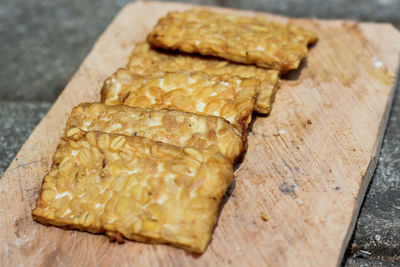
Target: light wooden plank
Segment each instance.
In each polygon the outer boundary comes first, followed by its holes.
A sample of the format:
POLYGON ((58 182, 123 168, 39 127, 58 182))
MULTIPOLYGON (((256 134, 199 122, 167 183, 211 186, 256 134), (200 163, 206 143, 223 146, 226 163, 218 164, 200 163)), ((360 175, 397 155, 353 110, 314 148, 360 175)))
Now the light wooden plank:
MULTIPOLYGON (((342 21, 304 20, 289 20, 295 23, 315 30, 320 38, 299 71, 293 72, 283 80, 270 116, 255 118, 249 137, 249 147, 243 162, 236 170, 234 183, 223 207, 211 244, 201 257, 164 245, 149 245, 133 242, 122 245, 111 243, 103 236, 43 226, 33 221, 31 215, 44 176, 48 169, 67 117, 73 106, 82 102, 99 100, 99 91, 103 80, 126 62, 135 42, 143 40, 159 17, 169 11, 188 9, 190 5, 174 3, 139 2, 125 6, 98 41, 52 108, 22 148, 0 181, 0 265, 53 266, 61 263, 67 266, 111 265, 198 266, 212 265, 257 266, 334 266, 339 264, 351 234, 366 189, 375 167, 394 91, 393 86, 400 48, 400 34, 391 25, 342 21), (261 219, 260 212, 266 212, 270 219, 267 223, 261 219)), ((289 21, 283 17, 263 13, 271 20, 289 21)), ((254 12, 218 9, 225 12, 236 12, 253 16, 254 12)))

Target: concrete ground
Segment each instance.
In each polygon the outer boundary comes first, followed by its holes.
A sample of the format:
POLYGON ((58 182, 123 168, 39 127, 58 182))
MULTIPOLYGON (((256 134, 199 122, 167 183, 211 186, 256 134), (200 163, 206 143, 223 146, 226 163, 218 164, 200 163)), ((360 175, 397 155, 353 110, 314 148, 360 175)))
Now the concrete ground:
MULTIPOLYGON (((31 132, 45 114, 91 48, 95 41, 116 14, 128 1, 122 0, 29 0, 1 0, 0 5, 0 104, 0 177, 31 132)), ((365 198, 353 237, 343 262, 343 266, 400 266, 400 93, 398 89, 383 143, 378 165, 365 198)), ((391 22, 400 30, 400 0, 273 0, 265 1, 259 0, 245 1, 235 0, 231 1, 219 0, 193 0, 188 2, 203 4, 225 6, 263 11, 298 17, 343 18, 357 20, 391 22)))

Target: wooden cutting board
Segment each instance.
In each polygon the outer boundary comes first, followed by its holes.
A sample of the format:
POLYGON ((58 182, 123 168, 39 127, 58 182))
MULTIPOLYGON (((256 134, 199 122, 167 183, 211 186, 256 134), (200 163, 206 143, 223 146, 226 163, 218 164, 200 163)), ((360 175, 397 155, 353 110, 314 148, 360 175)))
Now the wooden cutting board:
MULTIPOLYGON (((334 266, 340 263, 352 232, 366 189, 375 168, 394 92, 394 77, 399 63, 400 35, 390 24, 363 23, 304 19, 297 20, 261 13, 269 19, 285 22, 289 21, 316 31, 320 38, 299 70, 291 73, 282 81, 271 114, 265 117, 255 117, 249 135, 249 146, 243 162, 236 168, 235 179, 225 200, 213 239, 206 252, 201 256, 163 245, 152 245, 130 242, 120 245, 111 242, 104 236, 43 226, 33 221, 31 216, 43 178, 49 168, 67 117, 73 106, 82 102, 99 100, 99 93, 103 80, 121 66, 125 65, 136 41, 143 41, 159 17, 172 10, 183 10, 193 6, 175 3, 139 2, 124 7, 99 40, 51 109, 26 142, 0 181, 0 265, 51 266, 59 265, 72 266, 126 266, 130 265, 147 266, 223 266, 334 266), (260 212, 265 212, 270 220, 262 221, 260 212)), ((254 12, 219 9, 221 11, 253 16, 254 12)))

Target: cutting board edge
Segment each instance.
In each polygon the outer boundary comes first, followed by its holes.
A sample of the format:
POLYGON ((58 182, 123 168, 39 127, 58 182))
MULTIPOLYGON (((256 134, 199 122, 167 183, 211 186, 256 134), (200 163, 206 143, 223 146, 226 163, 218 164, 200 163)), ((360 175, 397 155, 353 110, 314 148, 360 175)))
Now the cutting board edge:
POLYGON ((386 132, 387 125, 389 120, 389 117, 393 104, 394 97, 397 89, 400 88, 400 53, 399 55, 398 66, 397 68, 396 77, 390 92, 389 98, 386 105, 384 113, 382 117, 379 129, 377 135, 377 140, 374 147, 372 157, 365 174, 361 184, 359 192, 357 197, 356 204, 350 224, 348 230, 344 239, 342 245, 339 257, 337 262, 337 266, 339 267, 343 260, 345 253, 350 241, 354 231, 364 198, 372 177, 375 171, 377 166, 385 132, 386 132))

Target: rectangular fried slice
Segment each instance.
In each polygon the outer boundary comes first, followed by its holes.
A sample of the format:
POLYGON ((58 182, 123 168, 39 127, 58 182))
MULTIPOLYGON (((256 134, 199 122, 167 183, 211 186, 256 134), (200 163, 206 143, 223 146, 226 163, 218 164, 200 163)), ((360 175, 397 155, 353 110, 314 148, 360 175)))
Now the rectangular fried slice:
POLYGON ((85 131, 96 131, 128 135, 141 136, 157 141, 179 146, 189 146, 199 148, 213 148, 233 161, 234 163, 244 149, 243 139, 239 131, 223 118, 214 116, 205 116, 174 110, 157 110, 146 108, 131 107, 124 105, 111 106, 99 103, 85 103, 74 108, 66 124, 65 134, 67 135, 69 131, 76 127, 85 131))
POLYGON ((303 29, 290 24, 285 24, 269 21, 262 17, 242 17, 237 15, 217 13, 206 10, 198 9, 193 9, 182 12, 171 12, 160 19, 147 39, 153 46, 162 48, 178 50, 189 53, 199 53, 203 55, 208 55, 221 57, 236 62, 248 64, 255 64, 262 67, 273 68, 285 72, 297 68, 302 58, 306 56, 308 50, 307 45, 316 42, 317 38, 316 34, 308 30, 303 29))
POLYGON ((138 75, 125 69, 120 69, 105 81, 101 94, 102 102, 109 105, 123 104, 136 107, 159 109, 171 109, 194 113, 202 115, 210 115, 222 117, 234 125, 244 137, 246 129, 251 120, 251 116, 259 84, 259 80, 226 74, 222 75, 210 75, 200 72, 183 72, 159 73, 148 75, 138 75))
POLYGON ((278 88, 279 71, 270 69, 261 68, 251 65, 238 64, 215 58, 163 51, 151 48, 149 44, 145 42, 136 43, 135 49, 131 55, 128 65, 128 69, 138 74, 144 75, 153 73, 159 71, 165 72, 188 71, 199 71, 213 75, 219 75, 228 73, 232 75, 237 75, 246 78, 257 78, 260 82, 259 91, 255 103, 254 110, 265 115, 270 111, 275 94, 278 88))
POLYGON ((195 252, 203 252, 210 240, 212 231, 216 222, 220 202, 233 178, 233 166, 227 158, 211 149, 180 148, 176 146, 153 141, 149 139, 135 136, 131 137, 97 132, 84 132, 74 127, 74 132, 63 138, 54 156, 51 171, 45 176, 36 209, 32 213, 35 219, 43 224, 56 226, 67 229, 74 229, 96 233, 103 233, 120 241, 124 238, 148 243, 166 243, 195 252))

